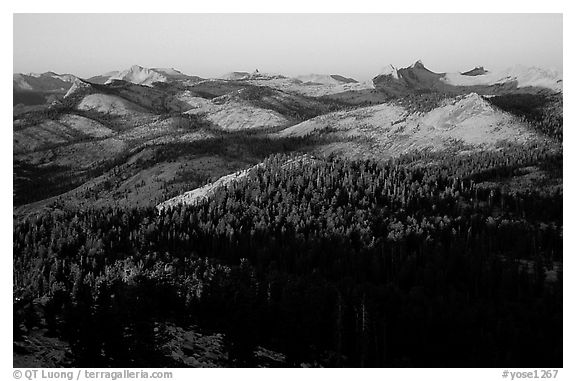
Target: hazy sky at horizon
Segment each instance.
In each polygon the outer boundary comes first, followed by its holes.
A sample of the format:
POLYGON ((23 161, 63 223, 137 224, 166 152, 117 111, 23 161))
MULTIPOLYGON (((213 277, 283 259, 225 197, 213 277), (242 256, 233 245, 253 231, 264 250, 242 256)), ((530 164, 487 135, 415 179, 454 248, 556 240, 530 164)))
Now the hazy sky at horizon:
POLYGON ((464 71, 480 65, 495 70, 518 64, 551 68, 562 72, 562 14, 14 14, 14 47, 13 56, 14 72, 40 72, 51 71, 88 77, 114 70, 122 70, 136 64, 147 67, 173 67, 189 74, 212 77, 232 71, 259 71, 291 75, 314 73, 340 74, 364 80, 374 77, 387 63, 404 68, 420 58, 431 71, 442 72, 464 71))

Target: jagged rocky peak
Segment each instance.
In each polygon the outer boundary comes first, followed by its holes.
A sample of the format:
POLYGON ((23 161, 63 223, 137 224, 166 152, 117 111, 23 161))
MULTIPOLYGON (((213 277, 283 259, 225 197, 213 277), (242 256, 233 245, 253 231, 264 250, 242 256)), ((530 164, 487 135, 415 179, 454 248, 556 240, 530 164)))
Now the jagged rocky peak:
POLYGON ((411 65, 411 69, 412 68, 427 69, 426 68, 421 60, 417 60, 416 62, 411 65))
POLYGON ((380 75, 387 76, 391 76, 397 79, 398 79, 398 72, 396 68, 392 65, 390 64, 388 65, 387 65, 381 70, 380 75))

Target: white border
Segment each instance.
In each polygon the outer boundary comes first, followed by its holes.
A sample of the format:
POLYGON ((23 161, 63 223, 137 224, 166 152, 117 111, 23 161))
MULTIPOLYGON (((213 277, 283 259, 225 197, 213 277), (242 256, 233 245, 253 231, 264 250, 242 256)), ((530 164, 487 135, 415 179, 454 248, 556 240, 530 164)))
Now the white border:
MULTIPOLYGON (((263 0, 226 1, 194 3, 187 1, 126 1, 102 0, 89 3, 78 1, 51 1, 30 0, 3 2, 0 22, 2 49, 5 53, 2 63, 2 116, 1 141, 3 185, 0 189, 4 201, 1 205, 1 230, 2 254, 1 279, 5 280, 0 292, 4 312, 1 316, 4 340, 0 343, 3 379, 12 379, 12 343, 9 338, 12 332, 11 291, 12 267, 11 249, 12 229, 12 158, 11 84, 7 77, 13 70, 9 52, 13 52, 13 13, 130 13, 135 11, 146 13, 264 13, 268 12, 321 13, 430 13, 439 12, 450 13, 469 12, 516 13, 564 13, 564 64, 565 126, 564 135, 565 149, 564 200, 565 229, 564 236, 565 269, 572 275, 575 262, 571 255, 574 244, 575 231, 572 217, 575 210, 573 168, 576 168, 576 162, 572 148, 576 139, 573 120, 572 71, 574 61, 572 51, 567 49, 575 42, 569 37, 576 35, 572 13, 567 1, 548 0, 540 1, 505 2, 501 0, 461 1, 436 1, 412 0, 405 2, 373 2, 364 0, 313 2, 309 0, 296 0, 279 4, 263 0)), ((318 377, 341 380, 360 377, 369 377, 373 379, 430 379, 457 380, 502 380, 502 369, 349 369, 301 370, 297 369, 273 370, 222 369, 216 370, 186 370, 174 369, 175 379, 183 380, 192 378, 229 379, 248 377, 253 380, 274 378, 279 381, 292 381, 295 376, 313 379, 318 377)), ((574 347, 574 280, 570 275, 564 275, 564 369, 560 370, 558 380, 576 380, 573 363, 574 347)))

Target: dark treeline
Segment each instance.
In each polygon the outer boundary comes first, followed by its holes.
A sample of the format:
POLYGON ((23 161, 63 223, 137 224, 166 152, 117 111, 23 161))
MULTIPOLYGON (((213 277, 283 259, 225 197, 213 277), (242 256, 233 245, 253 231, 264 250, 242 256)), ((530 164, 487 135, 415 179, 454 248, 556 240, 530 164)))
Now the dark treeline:
MULTIPOLYGON (((165 161, 173 161, 187 155, 217 155, 230 160, 247 161, 255 164, 271 154, 293 152, 305 152, 317 145, 340 141, 341 138, 333 136, 293 137, 271 138, 261 133, 215 131, 216 136, 198 141, 160 144, 155 147, 153 159, 148 165, 165 161)), ((129 158, 150 147, 142 146, 135 150, 120 153, 87 169, 80 169, 67 166, 51 165, 34 165, 15 159, 13 167, 14 191, 14 205, 18 206, 60 195, 81 185, 87 181, 110 171, 114 174, 121 170, 121 167, 129 158)), ((205 126, 196 124, 195 118, 182 118, 184 123, 191 129, 199 129, 205 126)))
POLYGON ((41 105, 46 102, 47 94, 41 93, 43 92, 33 91, 19 90, 13 89, 13 106, 20 104, 25 105, 41 105))
POLYGON ((504 110, 522 118, 537 130, 557 140, 562 141, 563 135, 563 95, 522 94, 509 94, 485 98, 492 104, 504 110))
POLYGON ((524 166, 561 167, 561 154, 553 154, 545 147, 463 155, 415 154, 381 163, 275 155, 245 179, 218 191, 209 202, 163 210, 139 209, 56 210, 14 222, 15 338, 22 334, 22 327, 36 324, 31 301, 42 297, 46 301, 45 318, 50 331, 70 341, 77 366, 171 366, 159 352, 160 340, 154 333, 154 320, 173 319, 224 333, 231 358, 236 366, 251 366, 257 344, 286 354, 290 367, 305 363, 327 366, 506 367, 562 367, 562 273, 557 264, 562 262, 562 193, 544 188, 527 192, 506 191, 501 187, 484 185, 483 181, 508 179, 524 166))
POLYGON ((97 164, 90 168, 84 169, 77 169, 66 166, 54 165, 49 165, 41 166, 29 164, 23 161, 14 160, 13 169, 14 189, 13 202, 15 206, 23 205, 48 198, 60 195, 77 187, 89 180, 105 173, 122 164, 130 157, 130 153, 127 152, 120 155, 113 156, 108 160, 97 164))

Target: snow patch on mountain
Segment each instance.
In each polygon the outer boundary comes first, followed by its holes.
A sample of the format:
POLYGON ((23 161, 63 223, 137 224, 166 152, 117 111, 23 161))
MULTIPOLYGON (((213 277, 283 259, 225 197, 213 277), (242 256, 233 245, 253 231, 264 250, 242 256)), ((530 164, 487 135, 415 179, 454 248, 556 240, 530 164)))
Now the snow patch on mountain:
POLYGON ((490 85, 501 84, 516 80, 518 88, 529 87, 541 87, 550 89, 557 92, 563 92, 562 78, 559 73, 553 70, 549 70, 536 67, 528 67, 521 65, 517 65, 510 68, 497 72, 487 72, 484 74, 472 76, 456 73, 446 73, 442 80, 451 85, 458 86, 490 85))
POLYGON ((151 70, 158 72, 159 72, 168 76, 186 76, 183 73, 173 68, 152 68, 151 70))
POLYGON ((116 75, 110 77, 105 83, 109 83, 115 80, 121 80, 137 84, 145 85, 149 86, 156 82, 167 82, 169 78, 165 75, 152 69, 146 68, 136 65, 134 65, 128 69, 121 72, 116 75))
POLYGON ((392 65, 391 64, 386 66, 381 70, 381 71, 379 75, 390 76, 391 76, 396 79, 399 79, 398 72, 396 68, 392 65))

